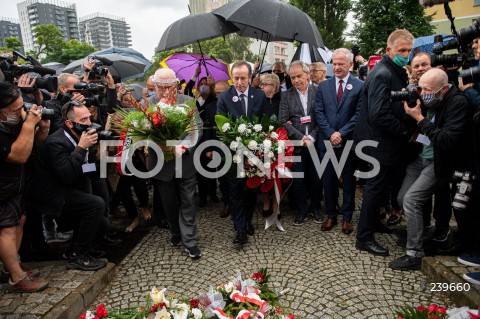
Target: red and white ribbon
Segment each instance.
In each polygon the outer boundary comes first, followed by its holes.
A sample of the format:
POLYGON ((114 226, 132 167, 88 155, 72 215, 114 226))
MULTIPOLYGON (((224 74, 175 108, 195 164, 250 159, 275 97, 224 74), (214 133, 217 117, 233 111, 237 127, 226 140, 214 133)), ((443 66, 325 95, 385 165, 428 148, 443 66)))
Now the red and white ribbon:
POLYGON ((282 185, 280 177, 285 178, 292 178, 292 174, 289 168, 282 164, 277 165, 273 171, 274 189, 276 205, 274 206, 274 210, 272 214, 266 219, 265 230, 266 230, 275 224, 280 231, 285 231, 278 218, 280 214, 280 203, 284 193, 282 190, 282 185))
POLYGON ((220 319, 233 319, 233 317, 232 316, 228 316, 223 312, 224 311, 218 308, 217 308, 212 312, 220 319))

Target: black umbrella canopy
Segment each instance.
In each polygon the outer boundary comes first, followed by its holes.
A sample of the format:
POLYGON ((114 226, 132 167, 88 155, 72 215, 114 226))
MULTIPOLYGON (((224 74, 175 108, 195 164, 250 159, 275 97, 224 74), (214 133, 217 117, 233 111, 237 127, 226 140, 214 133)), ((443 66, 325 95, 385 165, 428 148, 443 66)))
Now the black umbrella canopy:
POLYGON ((176 48, 201 41, 211 39, 232 33, 237 32, 238 28, 231 23, 225 21, 212 13, 203 13, 201 14, 192 14, 180 19, 173 23, 166 29, 161 38, 157 48, 157 52, 176 48))
POLYGON ((314 48, 312 45, 308 44, 301 44, 297 49, 295 53, 292 58, 292 61, 301 60, 304 62, 308 62, 307 61, 303 61, 302 57, 307 57, 311 61, 308 63, 321 62, 325 62, 319 52, 318 49, 314 48))
POLYGON ((213 11, 213 13, 236 25, 240 30, 237 34, 267 41, 296 41, 308 43, 316 47, 324 47, 322 39, 317 27, 311 18, 303 11, 293 6, 279 0, 237 0, 228 3, 221 7, 213 11))

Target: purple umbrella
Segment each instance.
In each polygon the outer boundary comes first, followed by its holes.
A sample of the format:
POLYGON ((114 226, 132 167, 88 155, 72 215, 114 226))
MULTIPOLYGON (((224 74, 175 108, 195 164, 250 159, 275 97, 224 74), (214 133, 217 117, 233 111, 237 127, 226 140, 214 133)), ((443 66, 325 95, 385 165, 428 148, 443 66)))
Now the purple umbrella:
POLYGON ((169 56, 159 63, 162 67, 172 69, 176 74, 178 79, 182 79, 188 82, 193 77, 199 64, 201 67, 201 72, 197 80, 209 75, 213 76, 215 81, 224 80, 231 80, 231 75, 229 65, 212 57, 195 53, 186 53, 178 52, 180 53, 175 53, 169 56))

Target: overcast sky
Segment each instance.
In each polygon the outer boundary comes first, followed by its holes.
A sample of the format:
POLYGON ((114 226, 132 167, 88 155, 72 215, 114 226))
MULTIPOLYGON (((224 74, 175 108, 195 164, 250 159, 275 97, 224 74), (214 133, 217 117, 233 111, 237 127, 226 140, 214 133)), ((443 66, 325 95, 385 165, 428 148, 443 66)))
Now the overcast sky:
MULTIPOLYGON (((188 5, 188 0, 85 0, 72 0, 64 2, 76 3, 77 14, 78 18, 98 12, 125 18, 131 29, 132 43, 132 48, 141 52, 148 60, 152 57, 160 39, 163 33, 168 26, 175 21, 189 14, 188 5)), ((9 1, 1 0, 1 5, 2 9, 0 13, 1 17, 13 18, 18 19, 17 4, 22 1, 9 1)))

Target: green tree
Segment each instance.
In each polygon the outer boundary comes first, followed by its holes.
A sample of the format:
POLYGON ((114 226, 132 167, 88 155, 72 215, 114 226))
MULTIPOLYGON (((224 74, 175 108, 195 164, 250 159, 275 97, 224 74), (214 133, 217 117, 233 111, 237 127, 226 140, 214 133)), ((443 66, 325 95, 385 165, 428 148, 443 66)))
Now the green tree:
POLYGON ((92 46, 86 43, 80 43, 77 39, 72 39, 65 43, 61 50, 55 51, 49 54, 43 59, 42 58, 42 63, 53 62, 59 62, 65 64, 67 64, 75 60, 81 59, 96 51, 95 47, 92 46))
POLYGON ((36 38, 35 42, 37 46, 33 53, 34 57, 38 59, 40 55, 44 54, 47 55, 52 54, 59 51, 64 47, 65 43, 62 31, 53 24, 48 24, 44 25, 40 25, 34 28, 33 32, 34 32, 36 38))
POLYGON ((410 31, 416 37, 429 35, 433 33, 433 26, 429 23, 433 20, 431 15, 425 15, 424 9, 420 5, 418 0, 400 0, 394 1, 372 0, 359 0, 354 7, 355 18, 358 21, 352 33, 358 40, 362 48, 361 54, 365 57, 375 54, 383 54, 385 51, 387 39, 390 33, 397 29, 404 28, 410 31))
POLYGON ((14 50, 17 51, 23 47, 23 45, 21 41, 16 37, 6 37, 3 42, 5 47, 10 50, 14 50))
POLYGON ((311 17, 316 24, 322 37, 325 46, 329 48, 338 48, 344 46, 344 32, 347 26, 347 16, 352 7, 351 0, 291 0, 290 3, 306 13, 311 17))

